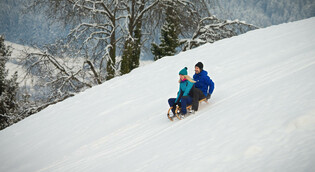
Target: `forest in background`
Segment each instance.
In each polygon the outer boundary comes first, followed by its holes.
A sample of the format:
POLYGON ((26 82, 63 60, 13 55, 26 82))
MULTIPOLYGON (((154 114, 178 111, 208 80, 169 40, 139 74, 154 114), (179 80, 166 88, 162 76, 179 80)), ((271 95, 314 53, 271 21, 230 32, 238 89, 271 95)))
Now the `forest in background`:
MULTIPOLYGON (((315 1, 311 0, 266 0, 262 1, 258 0, 210 0, 208 4, 213 14, 221 18, 233 20, 238 19, 255 25, 259 27, 265 27, 278 24, 295 21, 315 16, 315 1)), ((27 12, 24 5, 27 0, 0 0, 0 34, 5 35, 6 40, 16 43, 27 45, 37 44, 39 45, 52 43, 57 39, 61 37, 66 36, 69 31, 69 27, 64 28, 61 24, 55 23, 51 25, 51 23, 43 13, 38 13, 32 14, 27 12)))

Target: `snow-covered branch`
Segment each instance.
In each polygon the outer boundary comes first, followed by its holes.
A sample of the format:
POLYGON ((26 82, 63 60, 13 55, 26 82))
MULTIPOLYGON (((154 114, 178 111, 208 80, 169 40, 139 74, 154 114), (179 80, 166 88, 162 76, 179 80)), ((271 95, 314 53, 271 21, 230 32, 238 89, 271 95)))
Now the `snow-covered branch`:
POLYGON ((250 24, 248 24, 243 21, 236 20, 232 21, 228 20, 223 20, 219 19, 215 16, 209 16, 211 17, 206 17, 200 20, 198 24, 197 28, 193 35, 191 39, 185 39, 181 40, 181 44, 184 44, 183 49, 185 51, 192 48, 197 47, 203 44, 208 43, 212 43, 216 41, 238 35, 254 29, 258 29, 258 27, 250 24))
POLYGON ((27 71, 30 72, 34 70, 41 70, 42 72, 43 73, 39 74, 41 78, 45 80, 45 85, 55 85, 54 87, 58 89, 64 88, 67 84, 72 87, 75 91, 80 91, 81 86, 92 87, 92 84, 85 82, 82 78, 78 76, 81 71, 82 73, 82 69, 80 69, 76 71, 71 70, 69 67, 64 64, 61 64, 60 61, 61 59, 57 60, 56 57, 53 56, 45 52, 43 53, 29 53, 27 57, 27 59, 33 59, 34 62, 29 66, 27 71), (74 81, 77 84, 73 84, 74 81))

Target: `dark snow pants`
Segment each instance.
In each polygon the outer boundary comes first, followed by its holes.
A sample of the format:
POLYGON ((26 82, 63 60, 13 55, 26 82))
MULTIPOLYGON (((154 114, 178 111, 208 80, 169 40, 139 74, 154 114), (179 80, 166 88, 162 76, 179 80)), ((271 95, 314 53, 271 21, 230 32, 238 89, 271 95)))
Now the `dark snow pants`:
MULTIPOLYGON (((191 105, 192 101, 192 97, 189 96, 185 96, 181 98, 180 102, 181 112, 183 115, 187 113, 186 107, 190 105, 191 105)), ((170 107, 174 106, 176 98, 171 98, 168 100, 168 104, 169 102, 170 107)), ((175 110, 173 107, 172 111, 175 115, 175 110)))
POLYGON ((193 99, 192 100, 192 110, 197 111, 198 111, 199 103, 199 101, 205 98, 206 98, 202 91, 200 89, 193 87, 191 90, 190 94, 193 99))

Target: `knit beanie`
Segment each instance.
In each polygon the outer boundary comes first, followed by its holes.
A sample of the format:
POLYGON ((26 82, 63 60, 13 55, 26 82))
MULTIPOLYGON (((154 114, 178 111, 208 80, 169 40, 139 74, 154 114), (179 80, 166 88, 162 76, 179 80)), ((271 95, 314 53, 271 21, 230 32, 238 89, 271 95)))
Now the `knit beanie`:
POLYGON ((203 63, 201 62, 199 62, 194 66, 197 67, 202 71, 203 69, 203 63))
POLYGON ((187 75, 188 74, 187 69, 187 67, 183 68, 179 73, 179 75, 187 75))

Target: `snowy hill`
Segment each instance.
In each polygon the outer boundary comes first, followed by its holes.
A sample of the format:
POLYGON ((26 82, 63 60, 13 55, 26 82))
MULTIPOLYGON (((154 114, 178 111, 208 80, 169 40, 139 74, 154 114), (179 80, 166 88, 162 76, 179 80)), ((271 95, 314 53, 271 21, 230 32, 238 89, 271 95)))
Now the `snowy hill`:
POLYGON ((315 96, 315 17, 305 20, 252 31, 242 35, 197 48, 172 57, 167 57, 139 68, 126 75, 118 77, 50 107, 0 132, 0 171, 108 171, 116 172, 121 171, 237 171, 244 172, 263 171, 309 172, 315 170, 315 96), (202 105, 197 113, 181 121, 170 122, 165 116, 168 109, 167 98, 176 96, 178 88, 178 71, 187 66, 192 77, 194 65, 201 60, 216 85, 212 98, 209 105, 202 105))

